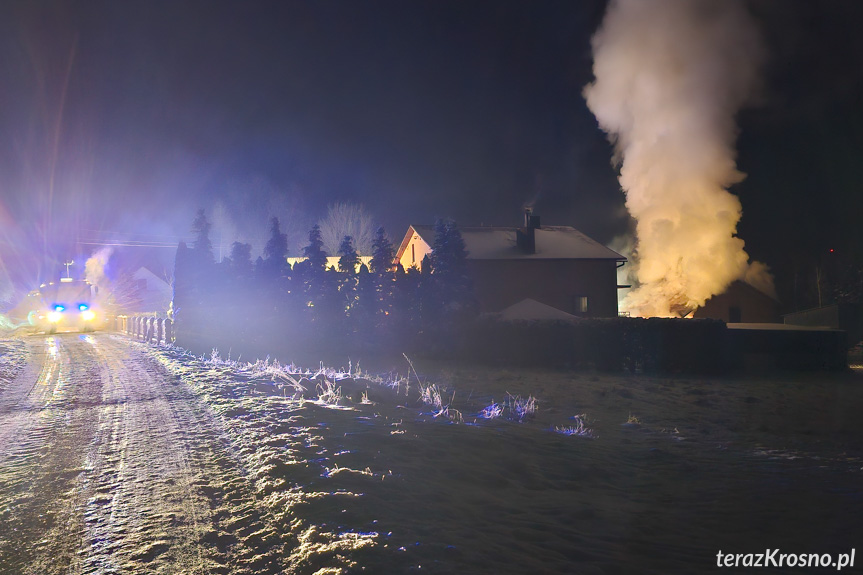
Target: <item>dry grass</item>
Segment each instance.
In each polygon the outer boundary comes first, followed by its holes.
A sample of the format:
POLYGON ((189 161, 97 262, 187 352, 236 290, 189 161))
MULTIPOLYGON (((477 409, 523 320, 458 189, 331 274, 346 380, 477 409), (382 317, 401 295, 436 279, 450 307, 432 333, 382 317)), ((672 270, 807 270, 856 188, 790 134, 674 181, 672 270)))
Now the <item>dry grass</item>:
POLYGON ((328 379, 324 379, 315 386, 319 401, 328 405, 337 405, 342 398, 342 389, 335 382, 328 379))
POLYGON ((536 399, 533 395, 529 395, 526 399, 518 395, 507 394, 505 405, 507 417, 513 421, 522 422, 531 417, 536 413, 537 407, 536 399))
POLYGON ((564 435, 573 435, 590 438, 595 438, 596 436, 592 429, 588 428, 586 424, 586 414, 580 414, 572 417, 574 424, 567 426, 555 426, 554 431, 564 435))

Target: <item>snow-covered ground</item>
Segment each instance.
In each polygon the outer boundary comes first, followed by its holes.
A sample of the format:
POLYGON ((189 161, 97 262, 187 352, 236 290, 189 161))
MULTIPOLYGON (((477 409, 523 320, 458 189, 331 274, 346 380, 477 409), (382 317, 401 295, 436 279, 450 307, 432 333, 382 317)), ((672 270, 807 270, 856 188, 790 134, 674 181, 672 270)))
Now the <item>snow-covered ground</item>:
POLYGON ((347 364, 343 369, 229 361, 217 355, 197 358, 175 348, 150 346, 109 334, 28 337, 1 342, 0 378, 0 523, 17 528, 14 536, 0 534, 0 569, 28 565, 31 572, 346 573, 691 573, 712 569, 718 552, 758 552, 771 545, 787 552, 843 553, 858 543, 863 506, 862 382, 856 373, 709 379, 591 374, 552 370, 513 370, 395 360, 386 374, 369 374, 347 364))

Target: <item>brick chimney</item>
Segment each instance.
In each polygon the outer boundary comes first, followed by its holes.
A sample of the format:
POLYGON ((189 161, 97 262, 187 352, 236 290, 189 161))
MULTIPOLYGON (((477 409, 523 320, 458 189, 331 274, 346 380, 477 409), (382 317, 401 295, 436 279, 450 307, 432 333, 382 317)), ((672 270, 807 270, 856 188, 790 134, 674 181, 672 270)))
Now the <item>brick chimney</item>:
POLYGON ((524 210, 524 227, 516 230, 517 246, 526 253, 531 254, 536 254, 535 230, 540 228, 540 217, 533 214, 533 209, 527 206, 524 210))

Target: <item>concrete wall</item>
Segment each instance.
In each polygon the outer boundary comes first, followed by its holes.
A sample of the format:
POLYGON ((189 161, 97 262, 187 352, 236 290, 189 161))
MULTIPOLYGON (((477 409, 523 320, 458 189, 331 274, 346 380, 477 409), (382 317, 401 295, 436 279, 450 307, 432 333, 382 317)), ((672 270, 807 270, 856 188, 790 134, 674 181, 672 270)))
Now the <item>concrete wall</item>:
POLYGON ((846 333, 840 330, 828 330, 784 329, 780 326, 774 329, 732 329, 730 325, 727 331, 730 349, 736 366, 748 371, 768 369, 814 370, 841 370, 846 367, 848 347, 846 333))
POLYGON ((789 325, 812 326, 820 326, 847 331, 849 345, 853 346, 863 340, 863 309, 857 304, 842 303, 787 314, 783 316, 784 323, 789 325))
POLYGON ((719 373, 805 370, 846 370, 847 347, 844 332, 839 330, 789 329, 779 325, 769 327, 729 325, 717 320, 701 320, 670 318, 626 318, 585 320, 578 322, 548 321, 501 321, 495 318, 483 318, 473 324, 457 348, 461 358, 470 361, 485 361, 493 365, 550 366, 650 373, 719 373))

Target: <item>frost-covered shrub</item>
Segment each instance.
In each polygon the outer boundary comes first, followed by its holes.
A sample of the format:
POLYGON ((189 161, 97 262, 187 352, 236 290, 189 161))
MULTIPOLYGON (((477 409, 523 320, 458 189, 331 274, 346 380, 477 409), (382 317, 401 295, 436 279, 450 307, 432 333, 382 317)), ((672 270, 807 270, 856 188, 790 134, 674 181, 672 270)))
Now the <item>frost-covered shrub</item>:
POLYGON ((536 411, 536 399, 532 395, 524 398, 518 395, 514 396, 508 393, 505 404, 509 419, 519 422, 523 422, 527 418, 533 416, 536 411))
POLYGON ((322 402, 329 405, 334 405, 338 404, 342 397, 342 392, 341 387, 334 382, 327 379, 324 379, 316 385, 316 390, 318 395, 318 399, 322 402))
POLYGON ((454 399, 454 392, 448 403, 444 403, 444 390, 435 384, 430 384, 426 386, 420 383, 420 401, 433 409, 432 415, 436 418, 442 416, 454 422, 459 422, 463 421, 462 414, 451 406, 454 399))
POLYGON ((586 414, 580 414, 572 417, 574 423, 569 426, 556 426, 554 429, 555 432, 565 435, 574 435, 591 438, 595 437, 593 430, 587 427, 586 422, 586 414))
POLYGON ((441 389, 435 384, 431 384, 427 386, 420 385, 420 392, 421 390, 420 399, 423 404, 427 405, 439 411, 444 408, 441 389))
POLYGON ((479 412, 479 416, 486 419, 495 419, 501 417, 503 414, 504 406, 498 403, 493 402, 484 408, 479 412))

